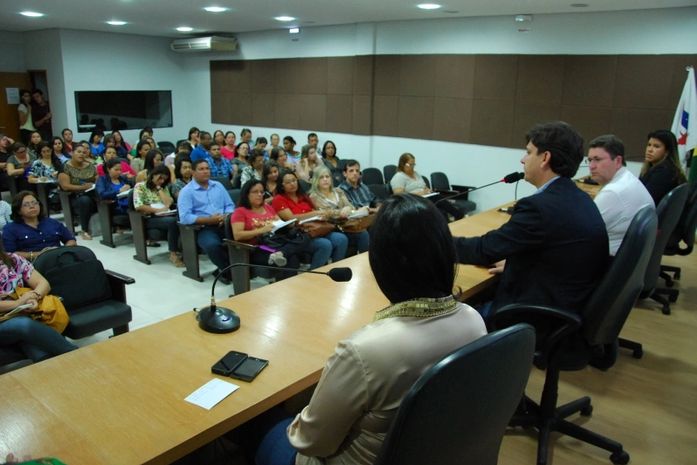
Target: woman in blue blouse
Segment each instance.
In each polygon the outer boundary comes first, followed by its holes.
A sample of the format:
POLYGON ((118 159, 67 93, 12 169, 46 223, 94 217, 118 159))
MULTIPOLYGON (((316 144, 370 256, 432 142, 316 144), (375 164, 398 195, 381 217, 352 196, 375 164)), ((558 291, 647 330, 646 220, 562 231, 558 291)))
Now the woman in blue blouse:
POLYGON ((127 215, 128 201, 128 196, 119 198, 118 195, 129 191, 132 187, 132 181, 122 174, 121 159, 115 157, 106 161, 104 165, 105 170, 103 175, 98 178, 96 184, 96 189, 100 199, 114 202, 114 215, 127 215))

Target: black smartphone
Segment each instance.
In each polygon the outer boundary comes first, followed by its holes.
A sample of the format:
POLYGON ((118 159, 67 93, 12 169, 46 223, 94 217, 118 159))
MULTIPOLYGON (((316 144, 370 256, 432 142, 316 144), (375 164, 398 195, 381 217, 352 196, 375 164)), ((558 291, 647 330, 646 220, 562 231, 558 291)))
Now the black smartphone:
POLYGON ((247 357, 230 375, 230 377, 250 382, 269 364, 268 360, 266 360, 254 357, 247 357))
POLYGON ((230 351, 221 359, 217 363, 212 366, 212 372, 219 375, 228 376, 242 363, 248 358, 247 354, 235 351, 230 351))

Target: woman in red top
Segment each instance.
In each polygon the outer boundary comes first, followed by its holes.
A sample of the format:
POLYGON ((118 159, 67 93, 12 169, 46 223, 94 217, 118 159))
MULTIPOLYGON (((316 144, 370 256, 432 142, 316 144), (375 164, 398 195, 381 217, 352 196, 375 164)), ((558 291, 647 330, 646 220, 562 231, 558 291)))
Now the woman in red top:
MULTIPOLYGON (((273 198, 272 205, 282 220, 287 221, 294 218, 299 221, 317 216, 324 220, 324 213, 315 210, 310 199, 304 192, 295 173, 288 171, 283 171, 280 182, 277 186, 278 195, 273 198)), ((311 263, 311 269, 327 264, 329 257, 335 262, 345 258, 348 245, 348 237, 341 232, 333 231, 323 237, 312 238, 312 247, 313 253, 311 263)))
MULTIPOLYGON (((274 208, 264 202, 264 186, 262 182, 257 180, 251 180, 244 185, 241 191, 239 204, 231 216, 231 225, 234 239, 238 241, 258 245, 261 236, 272 231, 274 227, 274 222, 281 221, 274 208)), ((264 265, 268 264, 297 269, 300 263, 300 253, 311 253, 310 245, 305 242, 295 244, 289 243, 274 249, 262 246, 254 250, 250 257, 250 263, 264 265)), ((283 279, 296 273, 284 272, 278 275, 278 279, 283 279)))

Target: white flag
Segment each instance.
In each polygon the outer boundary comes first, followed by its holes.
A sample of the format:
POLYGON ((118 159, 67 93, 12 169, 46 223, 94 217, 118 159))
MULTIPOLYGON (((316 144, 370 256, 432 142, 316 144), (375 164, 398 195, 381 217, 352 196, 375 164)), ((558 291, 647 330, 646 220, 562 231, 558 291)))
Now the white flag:
POLYGON ((678 141, 678 152, 681 161, 685 162, 685 153, 691 149, 697 148, 697 91, 695 81, 694 68, 688 67, 688 75, 677 107, 672 126, 672 130, 678 141))

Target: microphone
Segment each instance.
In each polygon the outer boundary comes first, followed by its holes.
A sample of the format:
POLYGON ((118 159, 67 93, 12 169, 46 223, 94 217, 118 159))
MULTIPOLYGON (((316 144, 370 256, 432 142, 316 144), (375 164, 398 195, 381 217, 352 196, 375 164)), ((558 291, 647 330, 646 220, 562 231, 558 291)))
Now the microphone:
POLYGON ((224 268, 214 279, 211 290, 211 298, 210 305, 205 307, 198 311, 197 318, 200 328, 208 332, 217 333, 228 333, 237 330, 240 326, 240 317, 232 310, 225 307, 218 306, 215 301, 215 287, 220 277, 226 272, 235 267, 252 267, 277 270, 295 271, 297 272, 324 275, 329 276, 334 282, 346 282, 352 280, 352 270, 347 267, 340 267, 332 268, 327 272, 308 270, 303 270, 285 267, 252 264, 250 263, 234 263, 224 268))
POLYGON ((520 180, 524 178, 524 172, 513 172, 505 176, 501 179, 484 185, 472 188, 466 190, 450 196, 446 196, 433 203, 437 204, 440 202, 445 201, 469 194, 471 192, 487 187, 500 183, 516 183, 520 180))

